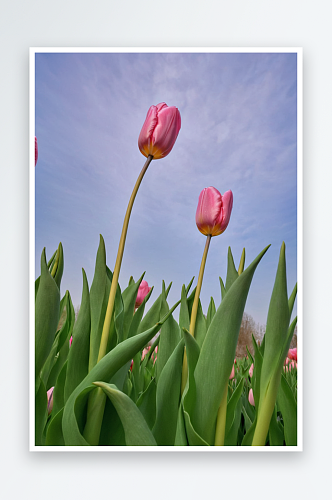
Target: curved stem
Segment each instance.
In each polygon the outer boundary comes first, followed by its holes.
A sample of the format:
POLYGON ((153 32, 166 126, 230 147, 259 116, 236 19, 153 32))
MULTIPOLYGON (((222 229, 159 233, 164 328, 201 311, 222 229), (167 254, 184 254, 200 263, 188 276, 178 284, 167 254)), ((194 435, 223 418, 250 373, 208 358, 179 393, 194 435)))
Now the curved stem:
POLYGON ((201 263, 198 279, 194 300, 191 313, 191 318, 189 331, 192 336, 194 336, 196 320, 198 308, 199 298, 202 285, 205 266, 209 247, 211 239, 211 235, 208 235, 206 241, 201 263))
POLYGON ((130 198, 124 220, 123 227, 120 239, 118 251, 111 286, 107 308, 103 327, 97 362, 99 362, 101 358, 103 358, 106 353, 110 328, 114 307, 115 298, 120 270, 124 249, 130 217, 135 198, 140 185, 146 171, 154 156, 149 155, 139 175, 130 198))

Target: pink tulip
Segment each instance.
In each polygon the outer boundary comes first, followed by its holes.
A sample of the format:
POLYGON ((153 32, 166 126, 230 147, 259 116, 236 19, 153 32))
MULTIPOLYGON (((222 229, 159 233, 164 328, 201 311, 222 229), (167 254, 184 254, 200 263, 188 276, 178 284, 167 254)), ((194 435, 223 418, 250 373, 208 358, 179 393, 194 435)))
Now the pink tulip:
POLYGON ((295 360, 297 363, 297 348, 292 348, 294 349, 289 349, 288 354, 288 358, 292 359, 290 360, 295 360))
POLYGON ((69 342, 69 347, 71 347, 73 338, 71 335, 69 342))
POLYGON ((54 386, 47 391, 47 402, 48 400, 47 407, 48 415, 50 414, 53 408, 53 396, 54 386))
POLYGON ((216 236, 222 234, 226 229, 229 222, 233 204, 233 195, 231 190, 228 191, 222 196, 216 188, 212 187, 204 188, 200 194, 196 214, 196 223, 199 230, 202 234, 207 235, 216 236))
POLYGON ((181 127, 181 117, 179 111, 176 107, 172 106, 168 107, 164 102, 149 108, 147 115, 138 139, 138 145, 141 152, 145 157, 152 155, 154 159, 159 159, 168 155, 172 149, 174 145, 181 127))
POLYGON ((140 284, 139 287, 135 304, 135 308, 138 308, 142 303, 144 299, 151 289, 151 287, 149 287, 147 282, 143 280, 140 284))
POLYGON ((291 360, 287 357, 285 360, 284 365, 287 365, 290 361, 291 360))
POLYGON ((232 369, 230 376, 229 377, 230 380, 234 378, 235 374, 234 363, 232 369))
POLYGON ((35 136, 35 167, 38 159, 38 148, 37 139, 35 136))
POLYGON ((147 353, 148 355, 149 349, 150 351, 151 346, 147 346, 149 347, 143 349, 142 353, 141 362, 145 357, 147 353))
POLYGON ((131 360, 130 371, 132 371, 134 362, 133 363, 133 359, 131 360))
POLYGON ((254 364, 252 364, 249 369, 249 375, 252 379, 254 367, 254 364))
POLYGON ((249 392, 248 399, 249 403, 253 406, 255 406, 254 398, 253 396, 253 392, 252 387, 249 392))

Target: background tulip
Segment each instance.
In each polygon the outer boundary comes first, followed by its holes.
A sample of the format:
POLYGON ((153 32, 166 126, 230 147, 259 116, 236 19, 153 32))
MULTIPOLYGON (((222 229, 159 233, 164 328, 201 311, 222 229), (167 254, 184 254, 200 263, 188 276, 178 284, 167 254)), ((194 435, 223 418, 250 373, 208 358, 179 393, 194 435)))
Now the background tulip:
POLYGON ((50 414, 53 408, 53 395, 54 387, 51 387, 47 392, 47 401, 48 401, 47 405, 48 415, 50 414))
POLYGON ((139 136, 138 143, 139 148, 142 154, 147 157, 151 154, 154 159, 159 159, 164 157, 169 154, 173 147, 181 127, 181 119, 179 111, 176 107, 172 106, 168 107, 165 103, 160 103, 156 106, 151 106, 148 111, 146 118, 139 136))
POLYGON ((254 364, 252 363, 249 369, 249 375, 252 379, 254 367, 254 364))
POLYGON ((294 349, 289 349, 288 353, 288 357, 289 359, 297 361, 297 348, 292 348, 294 349))
POLYGON ((37 139, 35 136, 35 167, 38 159, 38 148, 37 139))
POLYGON ((139 287, 135 304, 135 308, 138 308, 142 303, 144 299, 151 289, 151 287, 149 287, 147 282, 143 280, 140 284, 139 287))
POLYGON ((254 400, 252 387, 249 392, 248 399, 249 403, 253 406, 255 406, 255 402, 254 400))
POLYGON ((216 236, 223 233, 227 227, 229 222, 233 204, 233 195, 231 190, 228 191, 222 196, 216 188, 212 187, 204 188, 200 194, 196 214, 196 223, 199 230, 202 234, 207 235, 216 236))

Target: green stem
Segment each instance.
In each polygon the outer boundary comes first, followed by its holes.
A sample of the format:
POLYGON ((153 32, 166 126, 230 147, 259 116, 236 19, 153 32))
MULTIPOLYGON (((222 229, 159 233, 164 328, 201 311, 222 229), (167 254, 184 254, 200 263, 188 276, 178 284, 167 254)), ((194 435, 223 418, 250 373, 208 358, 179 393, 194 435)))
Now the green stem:
POLYGON ((189 331, 192 336, 194 336, 196 320, 198 308, 199 300, 200 293, 202 285, 205 266, 209 247, 211 239, 211 235, 208 235, 206 241, 201 263, 198 279, 194 300, 191 313, 191 318, 189 331))
POLYGON ((135 198, 140 185, 146 171, 154 156, 149 155, 139 175, 130 198, 124 220, 122 231, 119 244, 118 252, 114 269, 108 303, 103 327, 97 362, 105 356, 107 347, 112 316, 113 314, 115 298, 124 249, 127 232, 131 213, 135 198))
POLYGON ((224 446, 226 421, 227 405, 227 403, 228 383, 226 383, 226 386, 224 392, 223 397, 218 410, 216 429, 215 436, 215 446, 224 446))
MULTIPOLYGON (((209 247, 211 239, 211 235, 208 235, 206 241, 201 263, 198 279, 194 300, 192 308, 189 332, 194 338, 196 320, 198 308, 199 300, 200 293, 202 285, 205 266, 209 247)), ((188 374, 188 365, 187 361, 186 348, 184 348, 184 353, 182 371, 181 390, 181 394, 182 394, 186 385, 188 374)))

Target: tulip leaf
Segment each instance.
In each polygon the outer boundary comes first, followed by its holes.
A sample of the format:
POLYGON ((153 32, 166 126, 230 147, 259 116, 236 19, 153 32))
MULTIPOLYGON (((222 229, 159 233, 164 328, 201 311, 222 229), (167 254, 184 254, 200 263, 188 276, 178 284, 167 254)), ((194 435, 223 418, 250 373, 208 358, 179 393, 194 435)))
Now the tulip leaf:
POLYGON ((223 278, 219 277, 220 286, 221 290, 221 299, 223 300, 226 294, 226 290, 222 279, 223 278))
POLYGON ((100 241, 96 258, 94 278, 91 286, 90 295, 91 321, 90 346, 89 365, 89 371, 96 365, 98 356, 102 330, 101 329, 106 310, 104 302, 107 281, 106 266, 106 251, 103 237, 100 234, 100 241))
POLYGON ((97 381, 93 383, 98 387, 101 387, 110 399, 116 410, 122 423, 125 435, 126 446, 156 446, 156 442, 143 416, 140 411, 132 400, 122 392, 114 385, 97 381))
POLYGON ((176 433, 175 437, 174 446, 189 446, 185 426, 183 410, 183 406, 182 403, 181 403, 178 409, 178 416, 176 429, 176 433))
POLYGON ((83 286, 81 304, 76 323, 73 328, 72 334, 73 338, 71 348, 70 346, 68 357, 67 374, 64 391, 64 401, 66 402, 71 393, 86 376, 88 374, 89 358, 90 334, 90 304, 88 283, 85 271, 82 268, 83 278, 83 286))
POLYGON ((288 302, 289 306, 289 315, 291 316, 293 309, 297 293, 297 283, 296 283, 293 290, 288 302))
POLYGON ((244 270, 245 260, 245 248, 243 248, 243 249, 239 265, 238 272, 239 275, 242 274, 243 270, 244 270))
POLYGON ((185 426, 186 424, 186 431, 190 447, 191 446, 209 446, 209 445, 196 431, 193 426, 191 422, 190 416, 184 409, 185 426))
POLYGON ((233 256, 231 250, 230 246, 228 249, 228 259, 227 272, 226 283, 225 288, 227 293, 231 287, 235 281, 236 281, 239 276, 238 272, 235 266, 233 256))
POLYGON ((139 287, 141 283, 145 273, 144 272, 138 281, 131 284, 123 291, 122 296, 124 312, 123 313, 123 339, 127 339, 130 328, 130 326, 134 316, 135 304, 139 287))
MULTIPOLYGON (((163 325, 159 337, 158 336, 159 342, 157 362, 156 380, 158 381, 164 367, 180 340, 181 336, 179 327, 177 323, 171 314, 167 321, 163 325)), ((149 354, 152 354, 154 349, 151 347, 149 354)))
POLYGON ((52 419, 48 427, 46 437, 45 446, 63 446, 65 445, 62 432, 62 425, 63 407, 52 419))
POLYGON ((155 379, 152 379, 149 384, 145 391, 141 394, 137 401, 137 406, 141 412, 151 431, 155 423, 156 415, 156 388, 157 388, 156 384, 155 379))
POLYGON ((181 295, 181 303, 179 315, 179 325, 182 332, 183 327, 189 330, 189 326, 190 320, 188 304, 187 299, 187 294, 186 290, 185 285, 183 285, 181 295))
POLYGON ((193 277, 189 283, 186 288, 186 296, 187 296, 191 287, 195 277, 193 277))
POLYGON ((67 370, 67 360, 63 365, 55 383, 53 394, 53 406, 52 415, 56 415, 64 406, 64 390, 66 378, 67 370))
POLYGON ((60 295, 58 287, 51 275, 47 267, 45 249, 44 247, 41 258, 41 271, 40 282, 35 307, 35 373, 37 378, 51 350, 55 335, 59 319, 60 303, 60 295))
POLYGON ((207 331, 213 318, 216 312, 215 302, 214 301, 213 297, 211 297, 207 314, 206 323, 206 329, 207 331))
POLYGON ((281 412, 283 418, 284 428, 284 434, 285 438, 286 446, 297 446, 297 405, 291 389, 284 375, 282 375, 279 389, 277 397, 278 406, 281 412))
POLYGON ((241 400, 241 396, 243 391, 244 381, 244 376, 237 385, 227 404, 226 422, 225 433, 225 440, 224 444, 228 446, 236 446, 237 442, 237 435, 240 422, 241 414, 241 409, 242 405, 241 400))
POLYGON ((245 305, 251 282, 256 268, 268 248, 267 246, 243 273, 235 280, 222 301, 211 323, 203 343, 195 371, 196 393, 196 404, 191 417, 192 424, 199 435, 210 444, 213 442, 218 409, 233 366, 238 337, 245 305))
POLYGON ((63 273, 64 267, 64 263, 63 248, 61 242, 60 242, 56 253, 55 260, 51 273, 60 291, 60 285, 63 273))
POLYGON ((199 346, 201 347, 205 338, 206 332, 207 330, 206 325, 206 321, 203 312, 202 307, 200 299, 198 303, 197 314, 196 319, 194 336, 199 346))
POLYGON ((144 313, 145 305, 146 303, 152 293, 153 289, 153 287, 151 287, 151 289, 148 293, 143 300, 141 304, 137 309, 134 314, 130 326, 127 338, 129 338, 137 334, 144 313))
POLYGON ((53 365, 47 380, 47 388, 54 386, 64 363, 66 362, 68 356, 69 348, 69 343, 72 332, 74 326, 75 318, 75 311, 71 299, 69 292, 67 291, 63 299, 64 300, 63 304, 65 309, 65 319, 63 324, 56 338, 56 349, 57 347, 56 359, 51 361, 53 365))
POLYGON ((135 355, 146 345, 157 332, 178 304, 177 302, 165 317, 161 319, 158 323, 148 330, 122 342, 102 358, 76 388, 69 397, 64 409, 63 420, 63 434, 66 445, 88 445, 88 443, 81 434, 82 429, 80 429, 79 420, 84 421, 84 413, 86 401, 84 394, 89 386, 91 391, 91 384, 96 381, 101 381, 108 382, 111 378, 124 364, 133 359, 135 355))
POLYGON ((42 441, 43 437, 43 432, 46 424, 47 418, 47 396, 45 387, 42 381, 40 380, 38 389, 36 393, 35 402, 35 445, 40 447, 43 443, 42 441))
POLYGON ((174 445, 178 411, 181 395, 181 380, 184 340, 182 339, 178 344, 165 365, 160 375, 157 386, 156 397, 156 420, 152 431, 158 445, 170 446, 174 445))
POLYGON ((274 409, 273 416, 272 414, 269 430, 269 442, 270 446, 283 446, 284 442, 284 434, 282 430, 278 424, 276 406, 274 409))
POLYGON ((137 332, 139 334, 149 329, 158 322, 161 316, 161 312, 162 294, 160 294, 158 298, 156 300, 152 305, 144 317, 139 325, 137 332))
POLYGON ((106 397, 104 413, 101 428, 99 442, 99 446, 126 446, 125 435, 122 423, 118 414, 111 400, 106 397))

